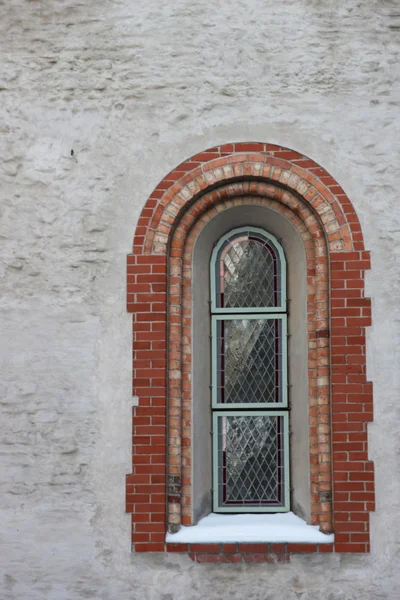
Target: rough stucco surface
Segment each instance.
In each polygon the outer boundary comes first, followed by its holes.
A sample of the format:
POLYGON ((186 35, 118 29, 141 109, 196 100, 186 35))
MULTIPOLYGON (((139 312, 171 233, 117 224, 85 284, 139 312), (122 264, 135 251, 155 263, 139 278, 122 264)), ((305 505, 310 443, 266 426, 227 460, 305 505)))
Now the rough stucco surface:
POLYGON ((398 1, 314 0, 234 0, 230 2, 198 0, 99 0, 95 2, 9 0, 0 2, 0 45, 1 311, 1 528, 0 533, 1 599, 31 600, 96 598, 125 600, 232 599, 338 600, 399 598, 400 592, 399 367, 399 297, 400 213, 398 201, 399 169, 399 56, 400 8, 398 1), (345 188, 357 210, 373 261, 366 288, 373 301, 373 325, 368 334, 368 372, 375 385, 375 422, 370 425, 370 456, 376 467, 377 509, 372 518, 372 550, 369 556, 295 556, 290 565, 212 566, 193 564, 187 556, 139 556, 130 554, 130 519, 124 512, 124 476, 130 472, 131 399, 130 390, 131 317, 125 312, 125 262, 140 209, 157 182, 179 162, 209 146, 232 141, 264 141, 294 148, 321 163, 345 188))

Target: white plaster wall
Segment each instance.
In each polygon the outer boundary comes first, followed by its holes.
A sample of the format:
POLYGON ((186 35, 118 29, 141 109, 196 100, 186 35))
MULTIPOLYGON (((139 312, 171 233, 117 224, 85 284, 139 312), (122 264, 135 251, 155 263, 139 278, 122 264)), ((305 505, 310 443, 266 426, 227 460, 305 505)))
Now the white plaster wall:
POLYGON ((400 5, 398 0, 193 0, 1 0, 0 21, 1 340, 0 599, 75 600, 83 598, 165 600, 195 599, 310 600, 396 599, 400 596, 399 555, 400 476, 399 471, 399 257, 400 253, 399 166, 399 57, 400 5), (130 470, 130 383, 131 319, 125 311, 125 256, 130 250, 134 228, 143 203, 161 178, 178 163, 202 149, 225 142, 254 140, 281 144, 311 156, 329 170, 346 189, 358 212, 373 262, 367 289, 373 300, 374 324, 368 335, 368 369, 375 386, 375 421, 370 427, 370 457, 376 464, 377 509, 372 518, 372 551, 370 556, 297 556, 290 565, 204 566, 193 564, 187 556, 136 556, 130 554, 130 519, 124 512, 124 477, 130 470))

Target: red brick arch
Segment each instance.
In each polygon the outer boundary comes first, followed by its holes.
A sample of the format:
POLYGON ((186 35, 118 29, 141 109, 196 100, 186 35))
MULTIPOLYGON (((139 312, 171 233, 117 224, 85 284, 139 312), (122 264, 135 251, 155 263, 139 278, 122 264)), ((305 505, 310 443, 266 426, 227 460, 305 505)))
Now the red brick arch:
MULTIPOLYGON (((366 423, 372 419, 372 389, 366 379, 365 358, 365 327, 370 324, 370 301, 364 297, 364 272, 369 266, 369 253, 365 252, 360 225, 354 210, 343 190, 329 174, 310 159, 290 150, 266 144, 228 144, 199 154, 179 166, 158 185, 143 209, 135 234, 133 252, 128 258, 128 310, 134 313, 134 393, 140 398, 134 417, 133 473, 127 479, 127 511, 132 513, 135 551, 163 551, 166 526, 174 528, 190 523, 191 484, 190 477, 190 417, 191 323, 190 304, 192 247, 198 234, 212 216, 239 203, 265 205, 282 213, 302 235, 307 257, 309 296, 308 308, 309 334, 310 445, 312 520, 325 531, 335 530, 335 551, 369 551, 368 512, 373 509, 374 498, 372 464, 368 460, 366 423), (168 290, 169 330, 166 334, 168 290), (167 288, 167 264, 169 260, 169 279, 167 288), (169 436, 166 430, 168 410, 169 436), (329 362, 329 335, 331 358, 329 362)), ((285 554, 296 549, 285 546, 285 554)))
POLYGON ((233 181, 240 178, 259 178, 274 181, 295 191, 304 197, 309 189, 309 196, 314 193, 319 198, 314 203, 321 201, 331 206, 341 227, 342 237, 346 244, 346 249, 364 250, 363 238, 359 221, 353 206, 342 188, 326 170, 309 158, 294 151, 270 144, 254 143, 227 144, 201 152, 178 166, 161 181, 149 197, 141 214, 135 234, 133 246, 133 253, 157 251, 157 245, 153 246, 155 233, 163 234, 168 232, 159 229, 161 218, 167 205, 172 201, 180 208, 189 202, 196 195, 222 181, 233 181))

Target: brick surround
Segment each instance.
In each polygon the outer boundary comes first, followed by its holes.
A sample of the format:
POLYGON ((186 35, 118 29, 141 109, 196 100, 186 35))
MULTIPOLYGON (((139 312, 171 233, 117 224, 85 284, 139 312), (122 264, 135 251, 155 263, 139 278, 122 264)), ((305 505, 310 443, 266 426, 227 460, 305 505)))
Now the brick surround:
POLYGON ((370 268, 369 253, 365 251, 358 217, 344 191, 324 169, 308 158, 290 150, 267 144, 244 144, 228 144, 202 152, 181 165, 163 179, 146 202, 137 226, 132 253, 128 257, 127 307, 133 314, 133 393, 139 397, 139 406, 134 407, 132 473, 127 476, 126 511, 132 514, 132 541, 135 552, 185 551, 197 562, 267 562, 286 561, 292 552, 369 552, 369 512, 374 510, 374 466, 368 459, 367 423, 372 420, 372 384, 366 379, 365 328, 371 324, 370 299, 364 297, 364 272, 370 268), (307 256, 310 447, 312 522, 326 532, 335 531, 335 545, 272 545, 268 544, 238 545, 191 546, 164 544, 166 528, 173 531, 191 523, 191 296, 192 251, 196 238, 213 216, 240 204, 265 206, 284 215, 302 236, 307 256))
POLYGON ((290 562, 290 553, 333 553, 333 544, 322 544, 266 543, 222 543, 218 544, 166 544, 166 552, 188 553, 190 557, 194 562, 203 563, 285 563, 290 562))

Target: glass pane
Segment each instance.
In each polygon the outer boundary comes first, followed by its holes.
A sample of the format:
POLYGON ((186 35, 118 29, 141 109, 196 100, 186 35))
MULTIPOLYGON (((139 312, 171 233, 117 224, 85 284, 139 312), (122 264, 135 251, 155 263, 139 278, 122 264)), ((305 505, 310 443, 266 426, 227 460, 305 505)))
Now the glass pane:
POLYGON ((217 376, 216 380, 217 388, 217 403, 227 404, 250 403, 273 403, 282 402, 283 379, 282 366, 282 350, 283 340, 281 319, 242 318, 233 319, 222 319, 217 321, 217 366, 217 376))
POLYGON ((279 255, 271 242, 259 234, 248 232, 234 234, 232 238, 225 242, 218 253, 216 264, 216 285, 217 295, 216 304, 218 308, 248 308, 273 307, 281 305, 281 268, 279 255))
POLYGON ((284 506, 285 490, 285 478, 284 473, 286 458, 284 448, 284 416, 255 413, 251 415, 247 414, 238 416, 227 413, 218 415, 217 440, 218 498, 218 506, 244 506, 248 507, 265 506, 284 506))

